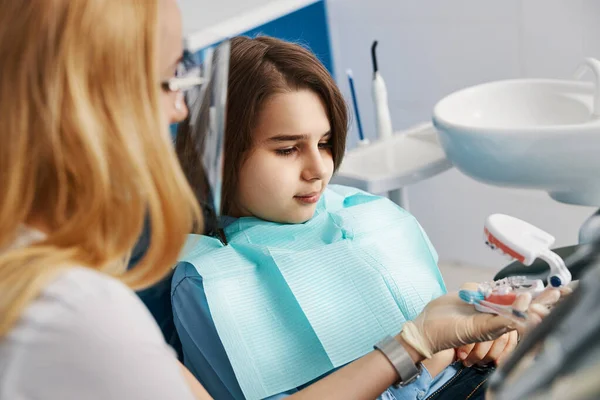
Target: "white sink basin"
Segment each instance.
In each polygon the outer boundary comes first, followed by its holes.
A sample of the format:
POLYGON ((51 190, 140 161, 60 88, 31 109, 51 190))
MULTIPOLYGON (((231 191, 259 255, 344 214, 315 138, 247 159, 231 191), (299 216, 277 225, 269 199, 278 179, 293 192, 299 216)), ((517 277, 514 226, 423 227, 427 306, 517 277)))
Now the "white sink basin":
POLYGON ((489 184, 545 190, 556 200, 573 204, 600 206, 600 119, 594 111, 594 100, 595 90, 593 84, 574 81, 525 79, 493 82, 472 87, 456 92, 443 99, 435 106, 433 120, 446 155, 459 170, 475 179, 489 184))

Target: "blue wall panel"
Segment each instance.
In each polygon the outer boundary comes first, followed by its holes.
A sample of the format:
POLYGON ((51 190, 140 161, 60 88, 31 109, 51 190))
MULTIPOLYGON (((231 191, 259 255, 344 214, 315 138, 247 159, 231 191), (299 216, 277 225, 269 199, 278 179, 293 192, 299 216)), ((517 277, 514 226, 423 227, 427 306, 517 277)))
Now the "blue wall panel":
POLYGON ((258 27, 244 33, 244 35, 253 37, 261 34, 275 37, 289 41, 298 42, 311 49, 333 76, 333 66, 325 1, 319 1, 315 3, 284 16, 258 27))
MULTIPOLYGON (((241 35, 253 37, 260 35, 266 35, 301 44, 309 49, 314 53, 334 77, 333 60, 330 42, 326 5, 324 0, 321 0, 262 25, 242 33, 241 35)), ((171 125, 171 132, 174 138, 176 130, 176 125, 171 125)), ((200 60, 203 49, 201 49, 195 54, 200 60)))

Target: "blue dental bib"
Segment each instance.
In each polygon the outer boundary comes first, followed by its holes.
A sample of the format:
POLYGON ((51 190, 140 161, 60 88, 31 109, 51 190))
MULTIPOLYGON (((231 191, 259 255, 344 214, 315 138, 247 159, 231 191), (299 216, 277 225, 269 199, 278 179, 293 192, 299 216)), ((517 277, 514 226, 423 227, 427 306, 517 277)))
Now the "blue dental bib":
POLYGON ((244 395, 248 400, 261 399, 302 385, 371 351, 375 343, 385 336, 397 334, 405 321, 415 318, 429 301, 445 293, 445 287, 437 265, 437 254, 420 226, 414 217, 387 199, 365 193, 356 189, 332 185, 324 192, 312 219, 302 224, 280 224, 252 218, 240 218, 224 229, 230 244, 224 247, 218 239, 191 234, 179 260, 193 264, 201 276, 213 320, 244 395))

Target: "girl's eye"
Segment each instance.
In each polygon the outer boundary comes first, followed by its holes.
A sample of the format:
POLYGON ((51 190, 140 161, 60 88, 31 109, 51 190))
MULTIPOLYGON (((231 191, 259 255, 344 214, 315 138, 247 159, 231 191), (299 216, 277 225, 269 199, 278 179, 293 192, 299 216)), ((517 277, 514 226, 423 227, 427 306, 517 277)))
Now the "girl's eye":
POLYGON ((332 146, 330 142, 322 142, 324 143, 319 143, 319 145, 318 145, 320 149, 328 149, 332 148, 332 146))
POLYGON ((296 150, 295 146, 291 148, 279 149, 275 150, 276 154, 283 156, 289 156, 293 154, 296 150))

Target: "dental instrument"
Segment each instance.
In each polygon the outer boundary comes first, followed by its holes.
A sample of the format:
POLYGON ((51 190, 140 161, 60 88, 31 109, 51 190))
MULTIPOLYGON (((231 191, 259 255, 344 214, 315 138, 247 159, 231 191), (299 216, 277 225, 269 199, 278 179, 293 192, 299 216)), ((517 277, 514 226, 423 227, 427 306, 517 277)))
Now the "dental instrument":
POLYGON ((374 41, 371 48, 371 52, 373 67, 373 83, 372 92, 375 105, 376 117, 376 124, 378 139, 385 139, 391 137, 393 133, 392 124, 388 103, 387 89, 383 78, 379 72, 376 53, 376 48, 379 41, 374 41))
POLYGON ((352 101, 353 106, 356 119, 357 127, 359 136, 359 140, 358 144, 361 146, 369 145, 369 140, 365 139, 362 126, 358 104, 353 77, 352 70, 348 69, 347 72, 348 79, 351 93, 352 101))
MULTIPOLYGON (((384 79, 379 72, 376 50, 379 41, 374 41, 371 48, 371 54, 373 66, 373 97, 375 105, 377 134, 380 141, 389 140, 393 134, 392 122, 388 102, 387 90, 384 79)), ((408 210, 409 199, 407 189, 402 187, 390 192, 390 199, 408 210)))
POLYGON ((521 325, 526 325, 529 319, 527 312, 517 310, 509 305, 503 305, 486 300, 485 296, 481 291, 465 290, 459 290, 459 296, 461 300, 469 304, 473 304, 478 311, 488 313, 499 315, 507 318, 521 325))
POLYGON ((517 218, 502 214, 493 214, 486 219, 484 231, 487 245, 491 248, 519 261, 528 267, 538 258, 547 262, 550 268, 548 279, 549 286, 556 287, 564 286, 570 283, 572 279, 571 273, 567 268, 563 259, 550 249, 555 240, 553 236, 542 230, 528 223, 517 218))

